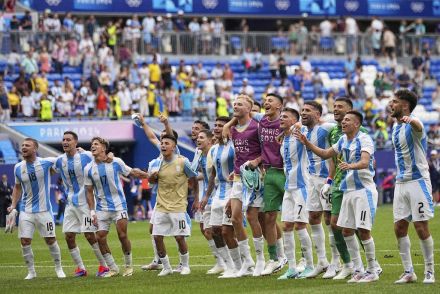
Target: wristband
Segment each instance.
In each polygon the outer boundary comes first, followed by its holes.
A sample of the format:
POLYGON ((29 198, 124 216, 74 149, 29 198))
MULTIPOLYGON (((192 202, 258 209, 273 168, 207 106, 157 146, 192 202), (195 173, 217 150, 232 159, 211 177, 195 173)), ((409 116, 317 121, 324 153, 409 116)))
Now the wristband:
POLYGON ((326 181, 326 184, 332 185, 333 181, 334 180, 330 177, 328 177, 326 181))

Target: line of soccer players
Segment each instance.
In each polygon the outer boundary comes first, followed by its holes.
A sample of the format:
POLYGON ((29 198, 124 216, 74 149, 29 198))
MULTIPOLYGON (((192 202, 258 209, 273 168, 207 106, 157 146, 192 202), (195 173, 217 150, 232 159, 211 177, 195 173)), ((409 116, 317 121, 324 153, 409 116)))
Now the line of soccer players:
MULTIPOLYGON (((65 277, 61 267, 59 248, 56 242, 50 210, 48 179, 51 168, 61 174, 69 195, 63 230, 79 276, 87 274, 75 241, 75 234, 84 232, 95 253, 100 265, 98 275, 113 276, 120 272, 105 241, 111 222, 115 221, 125 260, 125 277, 133 274, 130 242, 127 237, 127 209, 119 175, 131 175, 143 178, 148 177, 157 194, 157 201, 151 221, 151 232, 155 257, 152 263, 141 268, 145 270, 161 269, 159 277, 178 272, 183 275, 190 273, 188 245, 185 238, 191 234, 191 222, 186 212, 189 184, 194 187, 196 197, 193 208, 200 216, 201 229, 216 260, 215 266, 207 274, 220 274, 219 278, 268 275, 278 271, 288 264, 288 270, 278 279, 313 278, 323 273, 323 278, 339 280, 349 278, 348 283, 365 283, 377 281, 382 270, 376 259, 374 242, 371 232, 376 212, 378 195, 374 181, 374 142, 362 127, 363 115, 353 109, 352 101, 343 97, 336 99, 334 109, 335 124, 321 122, 322 106, 316 102, 306 101, 300 113, 292 108, 283 108, 283 98, 275 94, 268 94, 264 103, 265 114, 261 114, 253 99, 241 94, 234 100, 234 118, 220 117, 216 119, 213 133, 205 122, 197 121, 193 124, 192 138, 198 145, 192 162, 180 155, 177 145, 177 136, 164 116, 160 117, 166 128, 159 141, 142 117, 137 117, 137 121, 153 144, 159 148, 160 156, 149 163, 148 173, 127 167, 120 159, 108 154, 108 142, 101 138, 93 138, 91 152, 77 152, 76 145, 78 139, 73 132, 65 132, 63 139, 64 154, 57 158, 36 158, 38 143, 32 139, 26 139, 22 145, 23 161, 15 166, 16 183, 10 213, 14 215, 18 198, 23 197, 23 205, 19 220, 19 230, 24 258, 28 267, 28 279, 36 277, 31 246, 33 231, 36 226, 45 238, 55 262, 58 277, 65 277), (172 270, 163 240, 167 236, 175 237, 179 250, 180 264, 172 270), (294 230, 297 234, 301 245, 302 262, 296 264, 294 230), (245 224, 250 226, 254 242, 256 261, 252 258, 245 224), (330 263, 326 255, 326 239, 322 223, 323 216, 327 227, 331 253, 330 263), (363 266, 358 238, 365 252, 367 265, 363 266), (282 232, 277 223, 277 213, 281 208, 282 232), (264 256, 264 238, 267 242, 268 262, 264 256), (319 261, 314 264, 312 241, 319 261), (310 225, 311 237, 306 228, 310 225)), ((409 283, 417 280, 412 264, 408 234, 409 222, 413 222, 419 238, 425 263, 424 283, 434 283, 433 241, 428 228, 428 221, 434 214, 426 153, 426 136, 422 122, 411 114, 417 104, 417 95, 407 90, 398 90, 390 103, 391 115, 396 120, 392 135, 397 171, 393 209, 396 235, 404 272, 395 283, 409 283)))

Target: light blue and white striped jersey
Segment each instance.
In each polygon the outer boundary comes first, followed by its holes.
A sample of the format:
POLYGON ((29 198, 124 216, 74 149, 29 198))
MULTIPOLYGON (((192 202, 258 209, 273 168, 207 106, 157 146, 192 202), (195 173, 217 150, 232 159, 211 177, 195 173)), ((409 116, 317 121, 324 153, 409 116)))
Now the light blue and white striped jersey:
POLYGON ((93 159, 91 152, 88 151, 84 152, 77 152, 72 158, 66 154, 60 155, 57 159, 54 168, 56 172, 60 174, 64 184, 67 197, 68 204, 71 204, 77 207, 87 204, 86 195, 86 191, 84 187, 84 170, 88 163, 90 163, 93 159))
POLYGON ((86 186, 93 186, 94 188, 96 202, 96 210, 101 211, 116 211, 127 210, 127 206, 122 184, 119 175, 121 174, 125 176, 129 175, 132 169, 126 165, 120 158, 115 157, 111 163, 104 163, 106 162, 97 163, 93 161, 88 164, 85 169, 85 173, 86 177, 84 182, 86 186))
POLYGON ((227 199, 229 195, 226 195, 226 193, 232 186, 232 182, 228 181, 229 175, 233 172, 234 168, 234 163, 235 151, 234 146, 231 140, 225 145, 216 144, 212 146, 208 154, 210 163, 211 161, 216 173, 215 182, 216 190, 218 190, 215 195, 218 195, 219 199, 222 200, 227 199))
MULTIPOLYGON (((309 162, 305 146, 294 137, 292 136, 285 136, 281 145, 280 152, 283 159, 284 168, 284 172, 286 176, 286 180, 285 187, 286 190, 296 189, 305 187, 309 185, 309 177, 308 166, 309 162)), ((304 127, 300 129, 302 133, 306 132, 306 128, 304 127)))
MULTIPOLYGON (((330 130, 336 125, 333 123, 324 123, 320 125, 316 125, 312 130, 307 130, 306 137, 313 145, 317 146, 322 149, 327 149, 331 146, 328 139, 330 130)), ((328 177, 329 173, 329 160, 324 160, 322 159, 311 151, 307 149, 307 153, 309 161, 309 165, 308 170, 311 175, 315 175, 324 178, 328 177)))
POLYGON ((373 178, 375 174, 373 165, 374 159, 374 144, 372 139, 369 135, 359 131, 355 138, 351 140, 348 140, 347 136, 343 135, 332 147, 338 154, 342 154, 342 162, 353 163, 360 161, 362 152, 366 152, 370 154, 370 160, 368 168, 359 170, 349 170, 344 172, 342 181, 340 187, 340 191, 352 191, 375 187, 375 184, 373 178))
POLYGON ((33 163, 28 163, 24 160, 16 164, 14 168, 15 182, 16 184, 20 184, 22 189, 22 201, 20 206, 20 210, 29 213, 36 213, 49 211, 52 214, 52 209, 50 201, 50 177, 51 179, 50 171, 55 163, 56 157, 44 158, 37 157, 33 163))
MULTIPOLYGON (((148 165, 148 173, 158 172, 162 164, 163 158, 163 157, 161 154, 160 156, 150 161, 148 165)), ((152 196, 155 195, 153 196, 157 195, 158 186, 157 183, 155 184, 150 183, 151 190, 152 196)))
POLYGON ((429 168, 426 157, 427 147, 427 138, 423 124, 420 120, 411 115, 411 119, 419 121, 423 128, 421 132, 417 132, 410 124, 402 123, 396 123, 393 125, 392 136, 392 140, 395 150, 395 161, 397 168, 397 173, 396 180, 399 182, 403 182, 415 180, 423 178, 429 179, 429 168))

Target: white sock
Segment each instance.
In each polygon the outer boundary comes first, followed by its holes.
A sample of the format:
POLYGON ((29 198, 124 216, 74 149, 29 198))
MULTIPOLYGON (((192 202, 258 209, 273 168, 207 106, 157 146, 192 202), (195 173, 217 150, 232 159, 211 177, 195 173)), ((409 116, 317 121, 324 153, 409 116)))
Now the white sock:
POLYGON ((238 243, 239 247, 241 256, 244 261, 250 263, 254 263, 250 253, 250 248, 248 244, 248 239, 244 239, 246 240, 238 241, 238 243))
POLYGON ((316 253, 318 258, 318 263, 322 265, 327 265, 328 263, 326 256, 325 245, 325 235, 324 230, 322 226, 322 224, 318 224, 314 225, 311 225, 311 229, 312 233, 311 235, 316 249, 316 253))
POLYGON ((91 246, 96 257, 101 267, 102 266, 107 267, 106 261, 105 260, 99 248, 99 246, 98 242, 97 242, 92 245, 91 246))
POLYGON ((376 268, 376 262, 375 249, 375 245, 374 241, 372 237, 369 237, 371 238, 367 240, 363 240, 362 243, 364 246, 365 253, 367 262, 367 270, 370 272, 374 272, 374 271, 376 268))
POLYGON ((262 236, 258 238, 253 238, 254 245, 256 253, 256 256, 257 260, 263 261, 265 260, 264 253, 264 239, 262 236))
POLYGON ((332 228, 331 229, 331 225, 329 225, 327 226, 328 230, 329 242, 331 250, 332 258, 331 263, 335 265, 341 264, 340 263, 340 255, 338 249, 337 251, 336 243, 332 228))
POLYGON ((428 238, 424 240, 420 240, 420 244, 424 259, 425 265, 425 273, 429 271, 429 272, 434 273, 434 254, 433 250, 434 248, 434 244, 432 236, 429 236, 428 238))
POLYGON ((119 271, 119 269, 115 262, 113 257, 111 253, 107 253, 103 255, 104 258, 108 267, 112 270, 115 271, 119 271))
POLYGON ((126 267, 131 267, 132 265, 132 256, 131 252, 124 252, 124 256, 125 264, 126 267))
POLYGON ((355 235, 351 235, 353 236, 344 237, 347 247, 349 253, 352 261, 354 265, 354 269, 363 272, 364 270, 359 250, 359 245, 355 235))
POLYGON ((161 263, 162 261, 163 267, 164 269, 168 270, 172 270, 172 268, 171 268, 168 256, 166 255, 165 257, 161 258, 160 259, 161 263))
POLYGON ((237 248, 230 248, 229 251, 231 257, 234 263, 235 267, 236 270, 240 270, 242 265, 241 256, 240 252, 239 247, 235 247, 237 248))
POLYGON ((34 257, 31 245, 26 245, 28 246, 22 246, 22 254, 28 269, 28 272, 31 273, 35 273, 34 261, 34 257))
POLYGON ((85 270, 85 267, 82 260, 80 253, 79 247, 74 247, 76 248, 70 249, 70 253, 73 260, 77 267, 82 270, 85 270))
POLYGON ((189 267, 189 252, 188 252, 184 254, 181 254, 179 251, 180 260, 182 264, 182 266, 187 267, 189 267))
POLYGON ((151 234, 152 248, 153 246, 154 259, 153 261, 157 263, 159 262, 160 258, 157 252, 157 249, 156 244, 154 238, 153 234, 152 236, 151 234))
POLYGON ((284 234, 284 250, 288 261, 289 269, 295 270, 296 272, 296 268, 295 249, 295 244, 294 235, 293 231, 285 231, 284 234))
POLYGON ((223 261, 225 265, 227 270, 231 270, 235 269, 234 263, 229 253, 227 246, 222 247, 218 248, 217 249, 218 253, 220 257, 223 261))
POLYGON ((279 259, 283 259, 287 257, 286 256, 284 250, 283 237, 279 237, 281 238, 277 239, 276 246, 277 244, 277 255, 279 259))
POLYGON ((313 259, 312 242, 308 232, 306 228, 297 231, 300 240, 301 248, 302 253, 306 261, 307 266, 313 268, 314 264, 313 259))
POLYGON ((216 260, 217 264, 220 264, 220 260, 221 260, 219 257, 218 250, 215 244, 215 242, 212 238, 211 240, 208 240, 208 244, 212 254, 216 260))
POLYGON ((413 270, 413 266, 411 254, 410 250, 411 246, 411 244, 409 236, 407 234, 407 236, 400 238, 398 238, 398 247, 402 262, 405 271, 408 272, 412 272, 413 270))
POLYGON ((48 245, 50 252, 51 255, 54 261, 56 269, 57 268, 61 268, 61 254, 60 249, 56 240, 52 245, 48 245))

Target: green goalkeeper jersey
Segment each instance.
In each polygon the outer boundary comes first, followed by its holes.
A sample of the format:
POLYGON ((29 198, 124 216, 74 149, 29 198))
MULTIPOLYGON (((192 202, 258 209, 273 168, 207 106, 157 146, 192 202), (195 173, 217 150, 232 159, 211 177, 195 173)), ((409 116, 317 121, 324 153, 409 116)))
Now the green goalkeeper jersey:
MULTIPOLYGON (((343 155, 337 155, 339 156, 333 158, 333 160, 335 164, 335 175, 333 179, 333 189, 337 188, 339 191, 339 186, 343 178, 344 174, 338 167, 340 157, 341 159, 343 155)), ((331 145, 332 146, 338 142, 339 140, 344 134, 343 134, 341 125, 338 124, 331 129, 329 133, 329 141, 331 145)), ((360 131, 368 134, 368 130, 365 128, 361 126, 360 131)))

